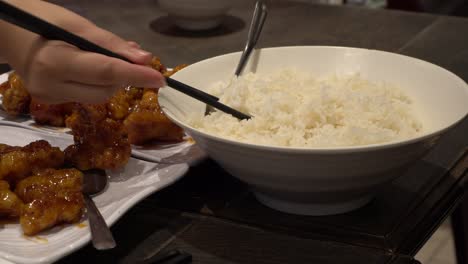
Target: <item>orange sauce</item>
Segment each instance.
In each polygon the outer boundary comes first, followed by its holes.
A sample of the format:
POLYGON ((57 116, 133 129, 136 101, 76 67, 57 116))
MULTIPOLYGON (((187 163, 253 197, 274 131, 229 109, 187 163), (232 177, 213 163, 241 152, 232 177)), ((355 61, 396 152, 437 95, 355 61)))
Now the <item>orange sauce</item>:
POLYGON ((44 243, 48 243, 48 239, 43 237, 37 236, 35 236, 35 239, 39 242, 44 243))
POLYGON ((44 238, 45 237, 35 236, 29 236, 23 235, 24 238, 30 241, 38 243, 42 243, 43 244, 48 243, 48 239, 44 238))
POLYGON ((85 228, 87 225, 84 223, 79 223, 75 225, 79 228, 85 228))

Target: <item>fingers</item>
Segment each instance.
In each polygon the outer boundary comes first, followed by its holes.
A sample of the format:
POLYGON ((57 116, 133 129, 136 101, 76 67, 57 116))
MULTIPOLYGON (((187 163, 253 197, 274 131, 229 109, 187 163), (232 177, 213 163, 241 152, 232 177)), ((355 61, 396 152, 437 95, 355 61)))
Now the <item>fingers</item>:
POLYGON ((130 85, 140 87, 157 88, 164 85, 164 78, 161 73, 149 67, 133 64, 117 59, 98 54, 89 53, 76 50, 63 55, 62 57, 70 56, 69 63, 62 69, 67 69, 63 73, 64 79, 73 80, 81 79, 81 82, 96 85, 107 85, 126 86, 130 85))
POLYGON ((128 41, 127 44, 132 47, 135 48, 141 48, 141 46, 137 43, 132 41, 128 41))
POLYGON ((100 28, 95 27, 91 29, 87 32, 85 37, 91 41, 103 47, 119 54, 127 58, 133 62, 137 64, 145 65, 149 65, 152 58, 152 54, 146 51, 142 50, 138 44, 134 42, 128 42, 122 39, 116 35, 100 28))
POLYGON ((161 73, 149 67, 130 63, 117 59, 94 53, 82 51, 72 46, 56 41, 58 42, 49 42, 47 46, 41 49, 35 61, 36 63, 31 69, 33 78, 29 78, 28 86, 32 95, 40 100, 50 103, 74 102, 89 103, 102 103, 111 97, 118 88, 122 88, 130 85, 138 87, 157 88, 165 85, 165 80, 161 73))
POLYGON ((63 80, 72 81, 93 85, 110 86, 126 86, 130 85, 140 87, 157 88, 165 85, 164 78, 161 73, 149 67, 135 64, 128 63, 124 61, 99 54, 82 51, 76 48, 60 42, 49 43, 49 46, 41 51, 42 71, 49 76, 51 72, 63 80))

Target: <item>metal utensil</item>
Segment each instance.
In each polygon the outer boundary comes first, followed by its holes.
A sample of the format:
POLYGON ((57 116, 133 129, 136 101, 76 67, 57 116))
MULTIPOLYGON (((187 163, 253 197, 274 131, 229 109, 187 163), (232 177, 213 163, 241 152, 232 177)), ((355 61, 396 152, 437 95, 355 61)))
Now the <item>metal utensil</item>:
POLYGON ((242 54, 239 62, 236 69, 235 74, 237 77, 241 74, 247 63, 253 50, 256 45, 263 27, 265 21, 267 16, 268 12, 266 4, 262 1, 257 1, 248 34, 246 43, 242 54))
MULTIPOLYGON (((245 46, 235 71, 235 76, 240 76, 242 73, 256 45, 258 40, 268 13, 267 5, 262 1, 257 1, 255 7, 248 34, 245 46)), ((207 105, 205 115, 207 115, 215 110, 213 106, 207 105)))
POLYGON ((90 228, 91 232, 92 240, 93 245, 96 249, 101 250, 111 249, 117 246, 110 230, 91 197, 100 193, 106 188, 108 181, 107 174, 102 170, 94 169, 92 170, 84 171, 83 190, 84 198, 87 210, 87 214, 90 228))

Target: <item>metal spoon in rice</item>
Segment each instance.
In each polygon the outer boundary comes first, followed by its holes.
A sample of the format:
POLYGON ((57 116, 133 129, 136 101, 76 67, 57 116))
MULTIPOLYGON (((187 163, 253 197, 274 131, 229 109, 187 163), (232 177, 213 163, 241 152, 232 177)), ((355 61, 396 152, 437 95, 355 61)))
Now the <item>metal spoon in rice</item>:
MULTIPOLYGON (((236 69, 235 74, 236 77, 240 76, 244 69, 256 45, 263 27, 268 12, 266 4, 262 1, 257 1, 255 7, 248 34, 246 43, 242 54, 236 69)), ((205 116, 216 110, 212 107, 208 105, 206 106, 205 116)))

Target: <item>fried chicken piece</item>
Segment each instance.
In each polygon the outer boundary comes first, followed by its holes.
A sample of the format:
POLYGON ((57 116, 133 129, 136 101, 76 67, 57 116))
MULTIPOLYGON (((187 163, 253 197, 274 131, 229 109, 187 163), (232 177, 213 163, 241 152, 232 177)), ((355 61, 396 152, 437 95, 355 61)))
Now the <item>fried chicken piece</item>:
POLYGON ((128 87, 120 90, 110 99, 106 106, 107 106, 108 115, 111 119, 116 120, 122 120, 126 118, 134 108, 135 106, 142 97, 143 93, 143 89, 134 87, 128 87))
POLYGON ((154 56, 152 59, 150 64, 151 68, 152 68, 162 73, 165 73, 167 70, 167 68, 163 65, 159 57, 154 56))
POLYGON ((64 153, 57 147, 52 147, 46 140, 38 140, 23 147, 3 145, 0 148, 0 180, 5 180, 14 186, 17 182, 33 173, 46 168, 57 168, 63 165, 64 161, 64 153))
POLYGON ((58 127, 65 127, 65 122, 66 118, 71 115, 75 105, 75 103, 54 104, 54 105, 40 103, 33 99, 32 99, 29 107, 31 116, 36 123, 42 125, 48 125, 58 127))
POLYGON ((142 144, 151 140, 172 141, 181 141, 183 137, 183 130, 166 117, 159 106, 157 99, 157 91, 153 89, 146 89, 140 102, 136 106, 133 112, 125 119, 124 124, 128 132, 130 144, 142 144))
POLYGON ((23 82, 19 76, 15 73, 11 73, 9 76, 8 81, 4 90, 2 94, 3 95, 2 104, 4 110, 9 114, 13 116, 17 116, 21 114, 27 114, 29 111, 29 106, 31 98, 29 92, 25 88, 23 82))
POLYGON ((20 181, 15 188, 15 193, 24 201, 25 205, 20 216, 20 223, 25 235, 31 236, 62 223, 74 223, 80 220, 84 211, 84 200, 82 192, 83 180, 83 174, 78 169, 62 169, 61 170, 49 169, 43 170, 31 176, 20 181))
POLYGON ((22 208, 23 208, 23 203, 18 197, 15 193, 10 190, 10 185, 5 181, 0 180, 0 216, 15 217, 16 217, 20 216, 22 208))
POLYGON ((186 67, 188 65, 186 64, 182 64, 175 67, 171 70, 168 70, 162 63, 159 57, 153 57, 151 62, 150 65, 152 68, 160 72, 166 77, 168 77, 172 75, 178 71, 186 67))
POLYGON ((1 84, 0 85, 0 94, 4 95, 3 94, 9 87, 9 82, 7 81, 1 84))
POLYGON ((10 145, 0 143, 0 154, 9 149, 12 148, 10 145))
POLYGON ((176 73, 177 72, 188 66, 187 64, 183 64, 179 65, 175 67, 171 70, 166 71, 162 74, 166 77, 169 77, 176 73))
POLYGON ((128 162, 131 152, 131 147, 128 139, 128 135, 122 123, 106 117, 106 105, 78 105, 73 115, 67 119, 67 126, 72 129, 75 144, 67 147, 65 151, 66 161, 81 170, 86 170, 95 168, 100 169, 114 169, 124 167, 128 162))

